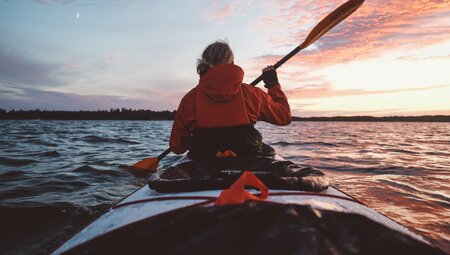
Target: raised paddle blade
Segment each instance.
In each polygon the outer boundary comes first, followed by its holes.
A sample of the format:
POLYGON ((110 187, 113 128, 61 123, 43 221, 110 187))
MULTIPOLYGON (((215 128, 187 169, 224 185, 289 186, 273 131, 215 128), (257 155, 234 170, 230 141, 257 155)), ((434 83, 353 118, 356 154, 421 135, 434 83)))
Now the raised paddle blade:
POLYGON ((153 158, 147 158, 140 161, 136 163, 132 166, 132 169, 136 170, 147 171, 156 171, 159 165, 159 159, 155 157, 151 157, 153 158))
MULTIPOLYGON (((303 49, 307 47, 318 39, 327 32, 346 18, 355 11, 363 4, 364 0, 349 0, 336 9, 317 24, 313 29, 308 35, 305 41, 298 46, 276 63, 272 66, 276 69, 283 65, 284 63, 303 49)), ((261 75, 253 81, 250 85, 256 86, 262 79, 262 75, 261 75)))
POLYGON ((309 34, 305 40, 300 46, 301 50, 307 47, 314 42, 324 34, 345 19, 355 11, 363 4, 364 0, 349 0, 336 9, 328 15, 317 25, 314 28, 309 34))

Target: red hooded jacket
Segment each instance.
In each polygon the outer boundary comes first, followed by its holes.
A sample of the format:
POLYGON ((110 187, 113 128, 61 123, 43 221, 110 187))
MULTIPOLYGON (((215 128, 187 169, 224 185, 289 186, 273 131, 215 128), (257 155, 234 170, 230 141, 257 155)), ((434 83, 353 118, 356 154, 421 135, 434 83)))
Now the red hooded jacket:
POLYGON ((279 85, 270 88, 266 94, 262 89, 242 83, 243 81, 244 72, 240 67, 233 64, 219 64, 209 69, 207 73, 200 78, 199 84, 185 95, 179 105, 171 132, 170 143, 171 150, 178 154, 184 153, 187 149, 191 138, 192 131, 199 127, 205 128, 214 127, 226 127, 253 124, 260 120, 277 125, 288 125, 291 121, 290 107, 286 98, 279 85))

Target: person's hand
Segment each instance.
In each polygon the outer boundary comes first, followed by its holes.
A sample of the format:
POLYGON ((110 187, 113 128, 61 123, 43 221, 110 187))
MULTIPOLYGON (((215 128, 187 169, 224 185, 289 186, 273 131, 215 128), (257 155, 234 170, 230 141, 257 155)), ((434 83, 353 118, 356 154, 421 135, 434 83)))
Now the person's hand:
POLYGON ((262 78, 265 84, 264 87, 269 88, 279 84, 276 71, 273 66, 266 66, 262 71, 262 78))

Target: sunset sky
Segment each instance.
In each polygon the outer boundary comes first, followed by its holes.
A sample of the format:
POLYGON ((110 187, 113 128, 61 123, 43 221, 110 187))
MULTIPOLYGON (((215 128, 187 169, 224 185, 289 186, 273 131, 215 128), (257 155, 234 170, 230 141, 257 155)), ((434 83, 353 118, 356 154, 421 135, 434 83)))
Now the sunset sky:
MULTIPOLYGON (((273 64, 303 41, 312 28, 325 16, 345 1, 327 0, 234 0, 230 1, 124 0, 0 0, 0 109, 90 110, 120 108, 163 110, 175 110, 182 96, 197 84, 196 60, 207 45, 219 39, 228 41, 235 53, 235 63, 245 70, 245 82, 250 82, 259 75, 261 68, 273 64)), ((450 1, 434 0, 367 0, 360 9, 305 50, 301 52, 278 70, 279 80, 289 99, 294 116, 373 115, 375 116, 406 115, 450 114, 450 1)))

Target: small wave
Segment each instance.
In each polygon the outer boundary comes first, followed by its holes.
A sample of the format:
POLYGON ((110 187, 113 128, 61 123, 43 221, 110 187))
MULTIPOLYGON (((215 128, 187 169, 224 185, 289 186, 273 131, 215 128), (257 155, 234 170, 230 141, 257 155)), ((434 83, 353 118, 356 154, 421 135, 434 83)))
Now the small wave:
POLYGON ((56 147, 59 145, 57 144, 46 141, 38 140, 31 140, 28 142, 36 145, 42 145, 50 147, 56 147))
POLYGON ((26 154, 26 156, 31 156, 48 157, 59 157, 60 155, 60 153, 56 151, 45 151, 47 152, 42 152, 36 153, 26 154))
POLYGON ((425 181, 429 183, 420 183, 416 181, 415 183, 410 183, 400 180, 390 178, 388 179, 379 179, 379 182, 382 182, 390 186, 404 191, 403 196, 407 197, 416 194, 421 197, 417 199, 425 203, 436 203, 440 204, 440 206, 449 208, 450 204, 450 198, 443 193, 440 193, 438 190, 428 189, 431 186, 433 186, 433 180, 428 177, 425 181))
POLYGON ((54 179, 49 180, 44 180, 38 181, 31 185, 24 182, 25 186, 17 187, 5 191, 0 194, 0 200, 7 200, 10 202, 17 202, 24 203, 24 201, 45 202, 50 202, 53 200, 49 197, 59 197, 51 195, 51 193, 58 194, 62 194, 66 193, 71 194, 87 187, 89 184, 88 182, 80 180, 65 181, 54 179))
POLYGON ((338 146, 340 145, 331 143, 323 142, 289 142, 281 141, 279 142, 271 143, 271 145, 280 146, 302 146, 315 146, 322 147, 320 146, 335 147, 340 147, 338 146))
POLYGON ((51 180, 40 183, 33 188, 37 189, 39 187, 43 188, 42 189, 42 193, 45 192, 70 191, 76 191, 89 185, 89 184, 86 183, 82 181, 78 181, 74 180, 70 181, 54 180, 51 180))
POLYGON ((390 174, 401 175, 417 175, 421 173, 427 172, 428 169, 424 168, 414 167, 389 166, 364 167, 359 167, 352 165, 339 165, 337 166, 321 166, 320 168, 331 171, 345 172, 362 173, 382 175, 390 174))
POLYGON ((40 156, 49 157, 59 157, 60 155, 60 153, 56 151, 47 151, 49 152, 45 152, 40 155, 40 156))
POLYGON ((271 145, 280 146, 288 146, 295 145, 295 143, 293 143, 282 141, 278 141, 280 142, 271 143, 271 145))
POLYGON ((17 159, 13 158, 3 157, 0 156, 0 164, 8 166, 24 166, 29 165, 35 163, 39 162, 34 160, 28 159, 17 159))
POLYGON ((9 179, 15 179, 24 175, 24 172, 22 171, 7 171, 9 172, 1 173, 0 174, 0 179, 4 181, 8 180, 9 179))
POLYGON ((425 142, 429 144, 444 145, 450 145, 450 140, 433 140, 431 141, 427 141, 425 142))
POLYGON ((450 153, 442 152, 434 151, 436 152, 424 152, 425 155, 435 156, 439 156, 450 157, 450 153))
POLYGON ((0 145, 8 145, 12 143, 8 141, 6 141, 0 140, 0 145))
POLYGON ((103 175, 116 176, 120 176, 120 173, 116 171, 112 170, 104 170, 95 168, 88 165, 84 165, 82 166, 77 168, 73 170, 73 172, 80 173, 91 174, 95 176, 96 175, 103 175))
POLYGON ((91 143, 112 143, 131 144, 140 144, 137 142, 131 141, 124 139, 117 139, 101 137, 93 135, 91 135, 83 138, 84 141, 91 143))
POLYGON ((0 199, 3 203, 4 200, 12 200, 16 201, 21 199, 20 198, 33 196, 35 195, 39 195, 40 193, 36 191, 26 187, 19 187, 21 186, 10 189, 4 190, 0 193, 0 199))
POLYGON ((410 154, 417 155, 421 153, 413 151, 401 149, 385 149, 385 151, 399 153, 410 154))
POLYGON ((39 204, 27 207, 23 206, 0 206, 0 226, 0 236, 2 236, 0 243, 2 253, 7 254, 49 254, 61 243, 80 230, 92 220, 97 217, 108 209, 110 205, 102 205, 86 208, 78 207, 68 203, 60 203, 56 204, 39 204))

